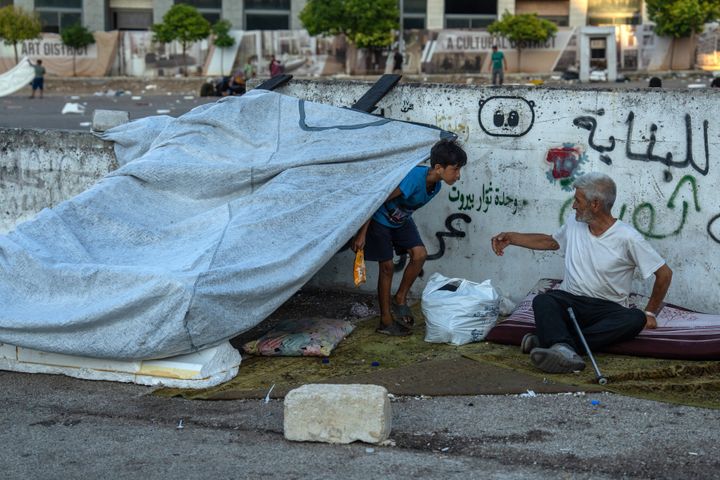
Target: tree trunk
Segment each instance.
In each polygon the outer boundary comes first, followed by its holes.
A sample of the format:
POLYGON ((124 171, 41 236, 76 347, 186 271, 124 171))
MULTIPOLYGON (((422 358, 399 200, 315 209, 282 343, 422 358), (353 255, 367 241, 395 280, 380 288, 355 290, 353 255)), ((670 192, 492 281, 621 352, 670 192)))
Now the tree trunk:
POLYGON ((669 69, 671 72, 673 69, 674 57, 675 41, 675 37, 672 37, 671 44, 671 51, 669 69))
POLYGON ((521 48, 519 48, 517 49, 518 55, 518 63, 517 67, 518 73, 520 73, 522 72, 522 68, 521 64, 522 56, 521 57, 522 52, 521 48))
POLYGON ((221 76, 224 76, 224 48, 220 47, 221 55, 221 76))
POLYGON ((18 42, 13 42, 15 58, 16 64, 18 64, 19 60, 18 56, 17 43, 18 42))
POLYGON ((346 40, 346 46, 345 53, 346 51, 345 66, 345 73, 348 75, 352 75, 354 61, 356 56, 356 49, 355 45, 346 40))
POLYGON ((76 54, 74 49, 73 52, 73 77, 76 77, 76 54))
POLYGON ((182 42, 182 53, 184 69, 184 77, 185 77, 189 76, 188 75, 187 69, 188 71, 186 52, 186 47, 187 49, 186 43, 182 42))

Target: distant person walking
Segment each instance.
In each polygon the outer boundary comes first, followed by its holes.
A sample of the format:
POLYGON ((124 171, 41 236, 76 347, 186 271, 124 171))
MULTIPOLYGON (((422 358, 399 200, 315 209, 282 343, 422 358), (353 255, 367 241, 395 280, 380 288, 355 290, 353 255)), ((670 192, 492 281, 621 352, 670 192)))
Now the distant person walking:
POLYGON ((504 72, 507 67, 505 58, 503 52, 499 51, 497 46, 493 44, 491 58, 492 80, 492 85, 502 85, 504 80, 504 72))
POLYGON ((35 98, 35 94, 36 90, 40 89, 39 98, 43 98, 44 84, 44 77, 46 70, 42 65, 42 60, 37 60, 36 64, 33 64, 28 58, 28 61, 35 71, 35 75, 31 83, 32 91, 30 98, 35 98))
POLYGON ((393 62, 393 73, 402 73, 402 69, 403 61, 404 60, 403 56, 398 49, 394 49, 393 62))
POLYGON ((276 59, 274 55, 272 55, 271 60, 269 65, 269 69, 271 77, 275 77, 284 73, 284 68, 281 63, 276 59))

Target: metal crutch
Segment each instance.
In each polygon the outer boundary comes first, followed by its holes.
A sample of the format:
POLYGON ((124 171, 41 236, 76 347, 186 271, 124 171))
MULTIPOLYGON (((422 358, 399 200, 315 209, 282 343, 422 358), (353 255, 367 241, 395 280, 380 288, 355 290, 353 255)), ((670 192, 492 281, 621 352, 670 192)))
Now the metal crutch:
POLYGON ((591 351, 582 332, 571 307, 570 306, 567 310, 578 335, 591 361, 596 377, 598 384, 603 385, 607 384, 607 379, 602 375, 591 351))

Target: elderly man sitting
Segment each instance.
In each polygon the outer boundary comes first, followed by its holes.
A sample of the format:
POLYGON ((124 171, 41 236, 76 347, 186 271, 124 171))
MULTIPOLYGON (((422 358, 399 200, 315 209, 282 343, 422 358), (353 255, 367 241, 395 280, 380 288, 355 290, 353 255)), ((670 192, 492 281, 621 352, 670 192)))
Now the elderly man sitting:
POLYGON ((499 233, 491 239, 493 251, 501 257, 509 244, 536 250, 560 250, 565 256, 565 274, 560 288, 534 297, 533 308, 537 331, 524 337, 521 346, 524 353, 530 353, 531 362, 538 368, 548 373, 566 373, 583 369, 586 365, 577 352, 581 344, 572 326, 567 309, 572 308, 591 350, 601 349, 610 344, 633 338, 644 328, 656 328, 656 317, 671 282, 672 272, 663 259, 633 227, 613 217, 611 212, 616 196, 615 182, 606 175, 594 172, 582 176, 575 180, 574 216, 570 215, 563 226, 554 235, 510 232, 499 233), (628 307, 628 299, 636 267, 645 280, 654 274, 655 280, 651 295, 644 311, 628 307))

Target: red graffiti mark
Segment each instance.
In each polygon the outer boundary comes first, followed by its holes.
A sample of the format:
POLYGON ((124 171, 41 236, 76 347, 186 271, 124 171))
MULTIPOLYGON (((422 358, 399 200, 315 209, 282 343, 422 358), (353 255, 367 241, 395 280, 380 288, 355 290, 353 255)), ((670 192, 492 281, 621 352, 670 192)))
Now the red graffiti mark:
POLYGON ((566 178, 571 176, 578 165, 580 160, 581 153, 578 148, 570 147, 562 147, 558 148, 552 148, 547 152, 546 161, 553 165, 552 175, 554 179, 566 178))

